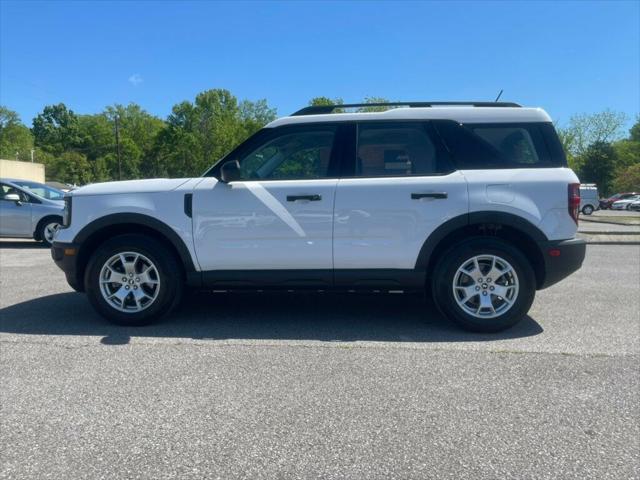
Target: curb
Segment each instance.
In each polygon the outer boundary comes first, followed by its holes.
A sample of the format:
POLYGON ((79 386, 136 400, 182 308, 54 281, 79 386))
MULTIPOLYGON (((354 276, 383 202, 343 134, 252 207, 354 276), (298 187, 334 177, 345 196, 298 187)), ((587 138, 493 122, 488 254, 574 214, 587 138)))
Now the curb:
POLYGON ((630 236, 636 235, 640 235, 640 230, 636 232, 637 231, 582 231, 578 230, 579 235, 580 234, 587 235, 632 235, 630 236))
MULTIPOLYGON (((581 215, 579 221, 583 221, 591 223, 597 223, 608 224, 628 226, 640 226, 640 222, 627 222, 612 220, 599 220, 583 218, 585 217, 581 215)), ((607 217, 610 218, 612 217, 607 217)))
POLYGON ((640 245, 640 235, 613 235, 609 236, 609 234, 591 234, 579 233, 578 238, 585 240, 587 244, 602 245, 640 245))

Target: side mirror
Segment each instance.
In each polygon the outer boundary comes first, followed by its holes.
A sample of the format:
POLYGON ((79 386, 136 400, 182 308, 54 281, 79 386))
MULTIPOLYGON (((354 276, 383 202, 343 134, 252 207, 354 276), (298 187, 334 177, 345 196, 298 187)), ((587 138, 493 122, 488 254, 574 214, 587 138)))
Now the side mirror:
POLYGON ((18 205, 22 205, 22 203, 21 199, 19 195, 15 193, 11 193, 4 196, 4 200, 8 201, 12 201, 14 202, 18 205))
POLYGON ((240 165, 237 160, 233 160, 224 163, 221 168, 221 182, 227 183, 240 180, 241 176, 240 165))

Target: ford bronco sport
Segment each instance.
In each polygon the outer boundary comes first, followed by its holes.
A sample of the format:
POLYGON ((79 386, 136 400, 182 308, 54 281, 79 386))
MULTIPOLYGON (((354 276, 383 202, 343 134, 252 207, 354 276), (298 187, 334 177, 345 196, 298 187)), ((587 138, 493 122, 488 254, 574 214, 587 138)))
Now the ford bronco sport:
POLYGON ((263 289, 428 290, 442 313, 463 327, 475 331, 498 331, 514 325, 528 313, 536 291, 554 284, 579 268, 585 256, 585 242, 575 238, 580 204, 579 181, 568 165, 550 118, 543 110, 510 103, 458 102, 415 102, 383 105, 387 111, 346 113, 353 105, 307 107, 267 125, 210 168, 201 178, 155 179, 92 184, 67 194, 63 227, 57 233, 51 254, 74 290, 86 292, 96 310, 111 321, 129 326, 149 323, 172 310, 179 302, 184 288, 213 289, 263 289))

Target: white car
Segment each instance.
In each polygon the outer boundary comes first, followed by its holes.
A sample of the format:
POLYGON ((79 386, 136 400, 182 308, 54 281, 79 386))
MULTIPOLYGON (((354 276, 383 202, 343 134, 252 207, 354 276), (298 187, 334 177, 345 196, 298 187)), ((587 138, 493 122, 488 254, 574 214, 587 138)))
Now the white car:
POLYGON ((616 210, 629 210, 631 206, 632 203, 640 201, 640 195, 634 195, 636 196, 629 197, 625 199, 616 201, 611 205, 611 209, 616 210))
POLYGON ((64 227, 58 231, 51 254, 74 289, 85 292, 98 312, 113 322, 128 325, 146 324, 171 311, 179 302, 184 288, 213 289, 266 288, 299 289, 430 290, 440 311, 463 327, 474 331, 496 331, 511 327, 527 314, 537 290, 558 282, 582 266, 586 242, 575 238, 580 205, 579 180, 570 169, 549 116, 539 108, 522 108, 516 104, 472 102, 457 104, 417 102, 399 104, 385 112, 339 113, 360 105, 308 107, 270 123, 197 178, 143 180, 97 184, 82 187, 67 194, 64 227))

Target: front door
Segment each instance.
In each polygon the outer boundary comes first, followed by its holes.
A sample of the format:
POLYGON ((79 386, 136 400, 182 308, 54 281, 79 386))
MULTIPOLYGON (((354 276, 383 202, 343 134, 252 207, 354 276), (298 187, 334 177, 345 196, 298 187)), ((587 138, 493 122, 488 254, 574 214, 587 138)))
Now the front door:
POLYGON ((29 237, 33 235, 32 222, 31 205, 28 200, 28 196, 16 188, 6 184, 0 184, 0 235, 3 236, 29 237), (5 196, 11 194, 18 194, 22 202, 16 202, 12 200, 6 200, 5 196))
MULTIPOLYGON (((241 169, 241 180, 227 183, 209 177, 200 183, 194 192, 193 203, 194 238, 198 262, 203 271, 217 272, 222 280, 228 271, 246 271, 248 279, 252 276, 248 271, 280 270, 286 277, 285 270, 307 270, 313 272, 307 277, 298 272, 299 279, 308 278, 310 282, 321 277, 329 283, 333 266, 332 251, 332 233, 333 207, 337 178, 331 173, 338 127, 330 125, 303 125, 277 128, 263 136, 261 143, 239 153, 238 159, 241 169)), ((263 277, 260 283, 267 283, 263 277)))

